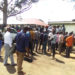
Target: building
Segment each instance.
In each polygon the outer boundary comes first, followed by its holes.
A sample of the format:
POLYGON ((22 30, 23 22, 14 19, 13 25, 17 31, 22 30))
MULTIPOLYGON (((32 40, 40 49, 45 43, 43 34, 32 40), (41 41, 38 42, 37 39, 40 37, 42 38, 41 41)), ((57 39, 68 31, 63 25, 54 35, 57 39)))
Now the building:
POLYGON ((69 32, 73 31, 75 34, 75 21, 49 21, 48 24, 53 25, 63 25, 64 24, 67 32, 69 32))

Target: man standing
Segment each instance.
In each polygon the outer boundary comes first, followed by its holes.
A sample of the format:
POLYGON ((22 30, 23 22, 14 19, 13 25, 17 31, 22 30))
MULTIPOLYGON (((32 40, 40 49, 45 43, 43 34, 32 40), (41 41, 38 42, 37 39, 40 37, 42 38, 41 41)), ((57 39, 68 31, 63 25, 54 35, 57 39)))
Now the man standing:
POLYGON ((66 51, 66 57, 70 58, 68 57, 70 57, 70 53, 72 48, 73 42, 73 37, 72 33, 73 35, 72 31, 66 39, 66 48, 67 46, 66 51))
POLYGON ((29 31, 30 35, 30 41, 31 45, 30 43, 31 48, 30 46, 32 56, 33 54, 35 43, 35 33, 33 29, 31 27, 29 31))
POLYGON ((35 48, 37 53, 38 47, 38 46, 40 38, 40 32, 38 30, 37 28, 35 31, 35 48))
POLYGON ((2 42, 2 37, 3 37, 0 29, 0 57, 1 59, 1 54, 2 42))
POLYGON ((59 42, 58 42, 59 54, 61 54, 61 52, 65 51, 63 49, 64 37, 63 32, 60 32, 59 35, 59 42))
POLYGON ((11 60, 11 65, 15 66, 13 65, 15 65, 14 62, 12 50, 11 47, 12 49, 12 39, 10 31, 10 28, 7 28, 7 31, 4 36, 4 41, 5 53, 4 61, 4 65, 8 65, 7 62, 9 56, 11 60))
POLYGON ((29 40, 27 36, 26 37, 26 32, 28 29, 29 28, 25 27, 22 32, 18 32, 17 36, 16 37, 16 43, 17 53, 16 51, 17 55, 17 69, 18 73, 23 73, 25 72, 21 71, 22 69, 22 65, 24 57, 26 50, 28 53, 29 44, 29 40))
POLYGON ((46 49, 48 38, 47 32, 45 30, 44 33, 42 40, 43 38, 43 46, 42 53, 47 54, 46 49))
POLYGON ((52 55, 53 59, 55 59, 55 51, 56 39, 56 35, 54 31, 53 34, 51 37, 52 37, 51 41, 51 45, 52 55))
POLYGON ((51 40, 53 37, 52 38, 53 34, 51 31, 50 31, 48 35, 48 52, 51 48, 51 40))

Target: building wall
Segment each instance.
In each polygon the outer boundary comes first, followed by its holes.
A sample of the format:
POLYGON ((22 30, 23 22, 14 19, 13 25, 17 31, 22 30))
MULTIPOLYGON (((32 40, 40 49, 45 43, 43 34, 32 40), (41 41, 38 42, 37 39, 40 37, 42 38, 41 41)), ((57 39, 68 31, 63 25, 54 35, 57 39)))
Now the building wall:
POLYGON ((72 32, 72 30, 75 34, 75 25, 65 25, 65 27, 67 32, 72 32))
POLYGON ((48 24, 55 25, 63 25, 64 24, 66 28, 67 33, 68 32, 72 32, 72 30, 75 34, 75 21, 57 21, 55 22, 48 22, 48 24))

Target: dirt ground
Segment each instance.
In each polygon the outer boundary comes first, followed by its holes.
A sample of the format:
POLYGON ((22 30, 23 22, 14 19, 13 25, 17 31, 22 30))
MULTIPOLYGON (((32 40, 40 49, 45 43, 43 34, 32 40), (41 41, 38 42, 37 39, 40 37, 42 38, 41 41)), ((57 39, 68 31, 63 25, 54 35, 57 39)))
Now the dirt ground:
MULTIPOLYGON (((23 65, 23 71, 26 72, 26 75, 75 75, 75 54, 73 53, 71 53, 71 57, 69 58, 65 58, 64 56, 66 55, 62 54, 63 55, 56 54, 55 58, 56 56, 56 60, 52 60, 52 57, 49 52, 47 55, 35 53, 33 62, 31 63, 27 61, 24 60, 23 65)), ((14 67, 9 65, 10 66, 5 66, 3 65, 4 51, 3 50, 5 49, 2 49, 2 59, 0 59, 0 75, 18 75, 17 72, 17 66, 14 67)), ((16 54, 14 54, 15 62, 16 64, 16 54)), ((10 59, 8 59, 8 63, 10 63, 10 59)))

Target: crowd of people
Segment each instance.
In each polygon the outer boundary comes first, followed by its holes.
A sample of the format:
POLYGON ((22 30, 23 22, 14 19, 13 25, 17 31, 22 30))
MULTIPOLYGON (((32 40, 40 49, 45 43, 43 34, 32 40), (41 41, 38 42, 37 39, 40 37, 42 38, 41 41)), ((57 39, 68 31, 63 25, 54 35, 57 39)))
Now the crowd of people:
MULTIPOLYGON (((21 28, 16 27, 12 26, 14 28, 17 30, 17 33, 15 38, 14 41, 16 43, 16 47, 17 61, 17 69, 18 73, 21 73, 22 71, 22 65, 24 57, 25 56, 29 57, 30 53, 33 57, 34 53, 35 52, 39 53, 40 49, 43 55, 44 53, 45 55, 49 52, 51 53, 52 57, 52 59, 55 59, 56 50, 61 56, 62 51, 63 52, 65 52, 65 55, 68 59, 70 56, 70 54, 72 50, 74 40, 75 36, 74 36, 73 32, 68 33, 68 31, 67 33, 64 25, 60 26, 54 26, 50 25, 49 27, 36 27, 38 26, 34 27, 28 26, 21 28)), ((4 35, 4 46, 5 50, 4 61, 4 65, 8 65, 7 61, 9 56, 11 60, 11 65, 14 66, 15 64, 13 56, 13 47, 12 49, 13 45, 13 40, 12 40, 10 31, 11 31, 10 27, 8 27, 6 33, 4 35)), ((1 39, 2 41, 2 36, 0 32, 0 59, 1 57, 1 51, 2 43, 1 39)))

